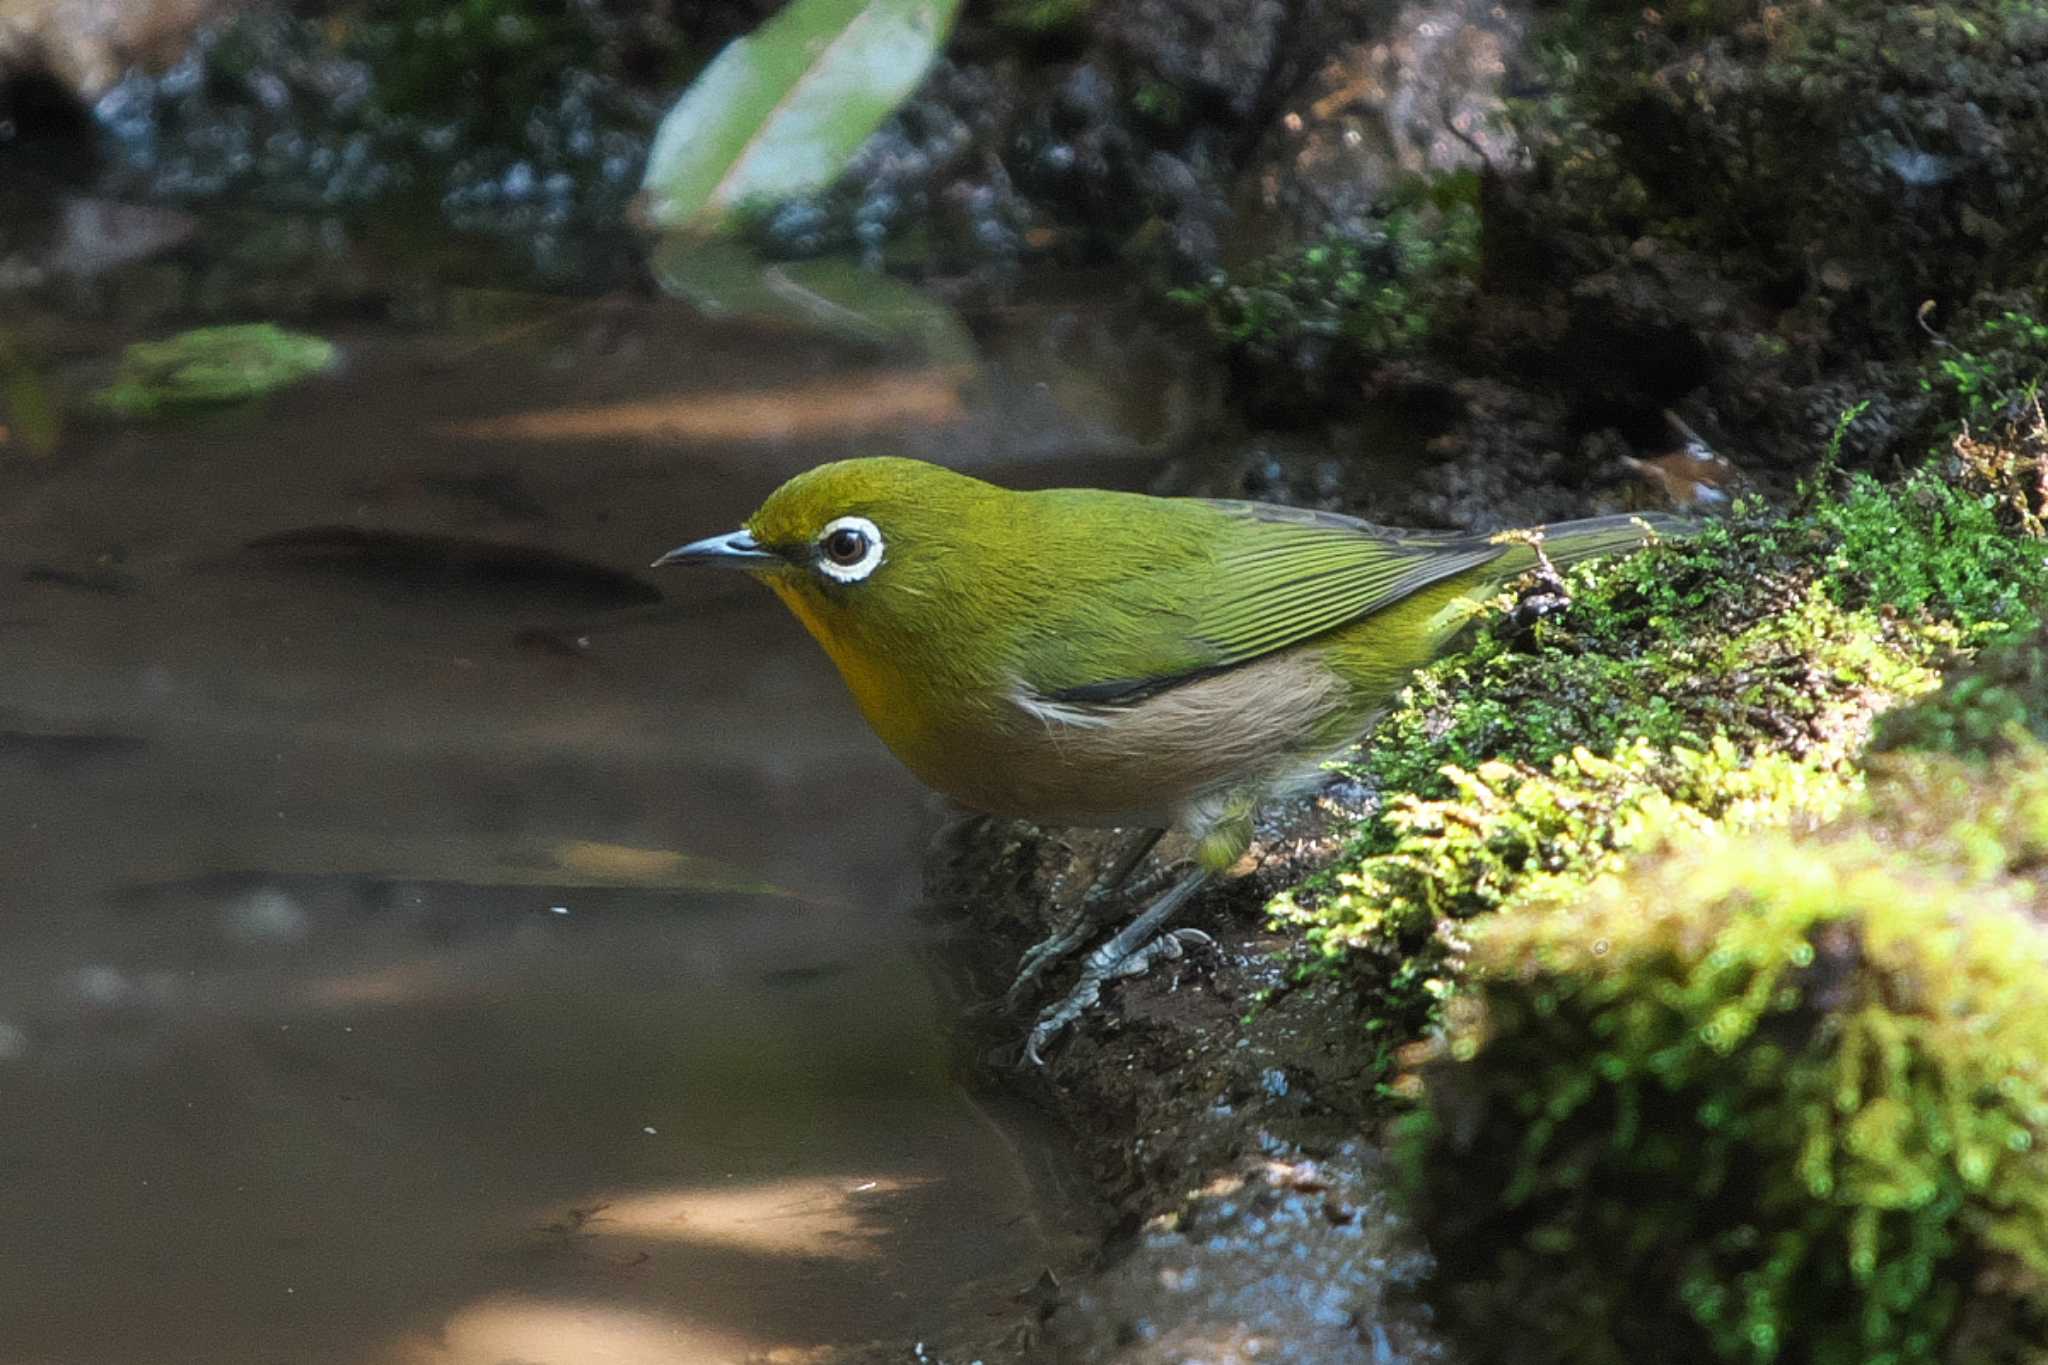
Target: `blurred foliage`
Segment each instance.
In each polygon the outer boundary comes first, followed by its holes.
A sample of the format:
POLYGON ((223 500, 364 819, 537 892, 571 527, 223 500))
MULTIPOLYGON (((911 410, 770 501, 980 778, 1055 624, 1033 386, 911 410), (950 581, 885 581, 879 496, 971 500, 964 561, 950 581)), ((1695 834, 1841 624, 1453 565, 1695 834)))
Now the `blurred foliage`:
POLYGON ((951 31, 960 0, 794 0, 754 31, 726 46, 682 93, 662 121, 649 151, 635 216, 644 227, 706 236, 744 225, 734 219, 743 209, 756 213, 827 188, 848 166, 870 136, 918 87, 951 31))

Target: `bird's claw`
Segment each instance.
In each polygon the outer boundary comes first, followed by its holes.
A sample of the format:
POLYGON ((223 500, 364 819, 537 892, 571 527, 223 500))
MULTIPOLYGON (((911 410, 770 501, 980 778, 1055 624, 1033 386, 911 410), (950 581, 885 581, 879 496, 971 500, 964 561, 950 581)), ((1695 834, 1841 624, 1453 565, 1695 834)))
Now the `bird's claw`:
POLYGON ((1184 955, 1188 944, 1213 944, 1211 937, 1200 930, 1184 929, 1160 933, 1161 927, 1206 879, 1206 874, 1198 870, 1185 876, 1134 920, 1087 955, 1078 982, 1064 998, 1041 1012, 1026 1040, 1022 1058, 1032 1066, 1043 1066, 1043 1049, 1099 1002, 1102 985, 1112 980, 1143 973, 1160 960, 1176 960, 1184 955))
POLYGON ((1091 906, 1085 905, 1074 912, 1047 937, 1027 950, 1020 962, 1018 972, 1005 996, 1005 1005, 1014 1011, 1028 989, 1046 970, 1062 961, 1085 942, 1095 919, 1091 906))
POLYGON ((1214 939, 1202 930, 1187 928, 1168 931, 1118 960, 1097 962, 1103 955, 1102 948, 1091 954, 1080 981, 1062 1001, 1042 1011, 1026 1042, 1022 1057, 1035 1068, 1044 1066, 1043 1049, 1065 1029, 1099 1003, 1101 987, 1110 981, 1144 974, 1159 962, 1183 959, 1190 945, 1213 947, 1214 939))
POLYGON ((1085 943, 1093 927, 1109 919, 1120 904, 1152 896, 1175 875, 1169 867, 1128 886, 1124 883, 1157 841, 1157 832, 1149 832, 1132 843, 1117 868, 1086 891, 1077 907, 1048 936, 1027 950, 1020 961, 1018 972, 1005 995, 1005 1007, 1015 1011, 1031 985, 1048 970, 1060 963, 1085 943))
POLYGON ((1190 946, 1214 947, 1214 939, 1204 931, 1192 928, 1183 928, 1165 932, 1124 959, 1113 971, 1112 978, 1118 979, 1146 974, 1161 961, 1177 961, 1182 959, 1190 946))

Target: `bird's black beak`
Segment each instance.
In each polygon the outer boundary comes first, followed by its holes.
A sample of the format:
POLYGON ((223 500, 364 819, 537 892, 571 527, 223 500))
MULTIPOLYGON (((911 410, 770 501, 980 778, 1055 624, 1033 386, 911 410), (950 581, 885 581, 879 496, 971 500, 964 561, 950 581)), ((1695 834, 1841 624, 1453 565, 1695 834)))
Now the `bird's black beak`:
POLYGON ((747 530, 743 529, 690 543, 668 552, 653 562, 652 568, 679 564, 697 564, 744 568, 775 560, 779 557, 763 548, 747 530))

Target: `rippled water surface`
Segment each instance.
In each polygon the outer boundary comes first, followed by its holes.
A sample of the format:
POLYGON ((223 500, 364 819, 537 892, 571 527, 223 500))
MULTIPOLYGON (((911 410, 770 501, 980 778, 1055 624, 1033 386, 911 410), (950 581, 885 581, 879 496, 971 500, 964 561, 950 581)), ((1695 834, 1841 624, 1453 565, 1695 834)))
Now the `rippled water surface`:
POLYGON ((673 305, 584 303, 512 332, 454 337, 342 332, 343 369, 258 405, 163 426, 73 426, 51 455, 0 454, 0 1266, 0 1360, 15 1362, 518 1362, 803 1360, 819 1347, 915 1337, 930 1323, 1008 1304, 1056 1254, 1062 1215, 1043 1194, 1040 1139, 972 1103, 948 1077, 948 1018, 918 956, 933 930, 909 916, 931 808, 863 726, 822 656, 765 592, 736 576, 646 572, 660 550, 731 526, 787 474, 834 455, 902 450, 1013 478, 1136 482, 1143 469, 1061 390, 1106 380, 1033 372, 1052 341, 974 377, 854 358, 826 341, 695 320, 673 305))

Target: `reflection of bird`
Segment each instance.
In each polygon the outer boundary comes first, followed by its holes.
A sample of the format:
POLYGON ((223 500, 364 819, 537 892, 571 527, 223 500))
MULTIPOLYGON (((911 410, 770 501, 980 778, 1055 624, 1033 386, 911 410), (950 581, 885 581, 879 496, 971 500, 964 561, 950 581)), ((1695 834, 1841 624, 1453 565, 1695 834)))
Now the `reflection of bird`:
MULTIPOLYGON (((1153 936, 1206 877, 1232 866, 1250 846, 1254 810, 1272 795, 1312 783, 1322 764, 1359 738, 1412 671, 1426 662, 1499 584, 1537 563, 1534 538, 1388 530, 1343 516, 1276 506, 1081 490, 1016 493, 915 460, 863 459, 829 464, 794 478, 770 496, 742 530, 680 547, 657 562, 731 565, 761 576, 827 650, 877 733, 925 782, 975 809, 1052 824, 1132 827, 1146 831, 1063 931, 1028 953, 1018 987, 1074 949, 1165 828, 1193 837, 1196 863, 1129 925, 1090 954, 1075 993, 1042 1013, 1028 1046, 1031 1056, 1094 1000, 1101 984, 1198 934, 1153 936)), ((1557 524, 1541 530, 1540 548, 1555 565, 1634 547, 1678 522, 1620 516, 1557 524)))

